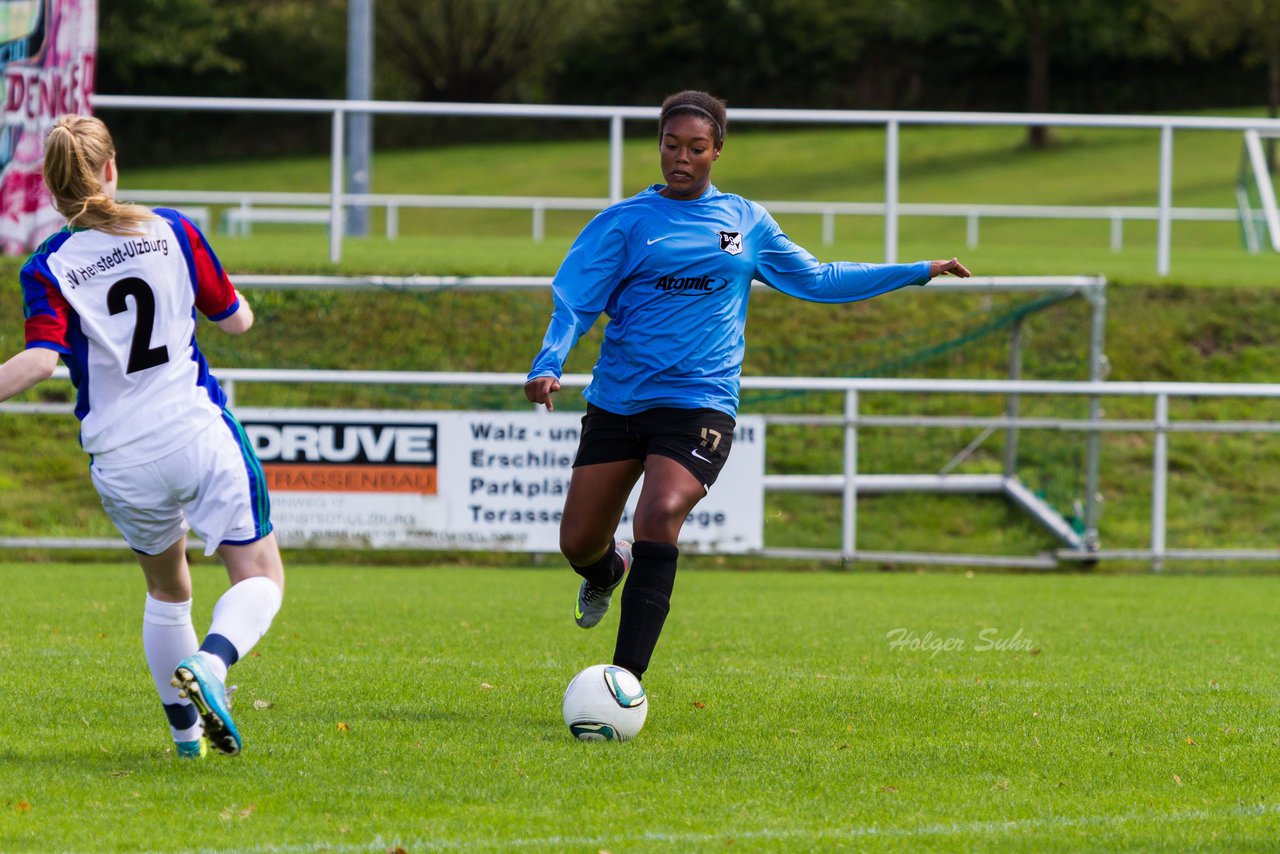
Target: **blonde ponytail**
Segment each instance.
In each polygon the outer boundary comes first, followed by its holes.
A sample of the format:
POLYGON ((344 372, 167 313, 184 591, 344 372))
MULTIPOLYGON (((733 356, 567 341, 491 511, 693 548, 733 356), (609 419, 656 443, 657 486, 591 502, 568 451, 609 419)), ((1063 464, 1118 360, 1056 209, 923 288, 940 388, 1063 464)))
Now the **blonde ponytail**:
POLYGON ((97 118, 77 115, 64 115, 56 120, 45 138, 43 176, 55 207, 68 221, 71 227, 91 229, 122 236, 141 233, 142 223, 156 218, 154 213, 142 206, 118 203, 105 190, 99 178, 105 164, 115 156, 114 144, 104 123, 97 118))

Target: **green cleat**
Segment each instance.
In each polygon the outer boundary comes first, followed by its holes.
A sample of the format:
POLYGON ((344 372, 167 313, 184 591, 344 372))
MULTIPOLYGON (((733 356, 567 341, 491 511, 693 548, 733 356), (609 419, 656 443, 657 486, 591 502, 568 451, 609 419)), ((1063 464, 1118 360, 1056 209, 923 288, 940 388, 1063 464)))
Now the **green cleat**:
POLYGON ((187 657, 178 664, 171 684, 179 688, 180 696, 190 699, 202 719, 206 736, 219 752, 233 756, 240 752, 242 745, 238 731, 230 714, 230 705, 224 683, 211 673, 201 654, 197 653, 187 657))
POLYGON ((195 740, 189 741, 175 742, 178 759, 193 760, 198 760, 203 759, 207 756, 209 743, 207 738, 202 737, 195 740))
POLYGON ((609 608, 613 591, 621 584, 632 562, 632 545, 626 541, 617 541, 614 548, 623 561, 623 571, 612 584, 604 588, 593 585, 584 580, 581 584, 575 605, 575 623, 582 628, 591 628, 599 623, 609 608))

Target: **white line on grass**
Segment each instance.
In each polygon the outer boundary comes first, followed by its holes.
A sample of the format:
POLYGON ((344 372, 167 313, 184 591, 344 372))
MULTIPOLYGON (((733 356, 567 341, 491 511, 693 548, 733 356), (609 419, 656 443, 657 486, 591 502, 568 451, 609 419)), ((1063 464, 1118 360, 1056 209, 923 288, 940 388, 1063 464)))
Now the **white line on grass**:
MULTIPOLYGON (((869 838, 921 838, 963 835, 991 835, 1032 830, 1050 830, 1097 826, 1117 826, 1135 822, 1176 823, 1189 821, 1260 817, 1280 812, 1280 805, 1260 804, 1220 810, 1192 810, 1159 816, 1148 813, 1113 816, 1109 815, 992 821, 938 823, 916 827, 886 827, 872 826, 812 829, 765 829, 754 831, 711 833, 674 833, 656 832, 572 837, 568 836, 485 840, 480 839, 450 840, 417 838, 384 840, 378 835, 372 843, 357 845, 317 843, 301 845, 269 845, 236 851, 269 854, 308 854, 321 851, 342 854, 346 852, 384 851, 397 846, 409 851, 433 850, 438 851, 483 848, 549 848, 567 846, 605 846, 623 844, 661 843, 690 845, 725 840, 787 840, 798 839, 836 841, 869 838)), ((221 849, 203 849, 200 854, 217 854, 221 849)))

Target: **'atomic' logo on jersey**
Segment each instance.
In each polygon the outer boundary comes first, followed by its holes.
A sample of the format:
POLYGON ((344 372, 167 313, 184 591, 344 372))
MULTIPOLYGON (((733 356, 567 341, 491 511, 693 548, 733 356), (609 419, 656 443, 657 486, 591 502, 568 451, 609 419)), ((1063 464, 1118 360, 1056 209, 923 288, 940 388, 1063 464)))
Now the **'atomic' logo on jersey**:
POLYGON ((655 285, 656 289, 663 291, 669 295, 688 297, 700 297, 722 290, 728 286, 728 280, 722 277, 708 276, 688 276, 666 275, 659 278, 655 285))

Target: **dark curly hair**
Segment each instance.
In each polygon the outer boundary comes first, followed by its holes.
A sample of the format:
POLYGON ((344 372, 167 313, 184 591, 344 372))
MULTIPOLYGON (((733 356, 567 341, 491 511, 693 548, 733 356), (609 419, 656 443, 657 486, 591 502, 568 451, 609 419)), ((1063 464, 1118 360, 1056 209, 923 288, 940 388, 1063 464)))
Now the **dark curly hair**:
POLYGON ((674 115, 692 115, 709 121, 713 129, 713 140, 716 147, 722 146, 727 126, 726 102, 705 92, 696 90, 686 90, 667 96, 661 107, 659 127, 659 139, 661 139, 668 121, 674 115))

